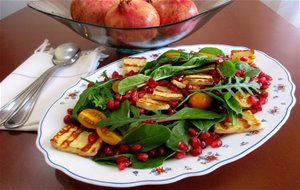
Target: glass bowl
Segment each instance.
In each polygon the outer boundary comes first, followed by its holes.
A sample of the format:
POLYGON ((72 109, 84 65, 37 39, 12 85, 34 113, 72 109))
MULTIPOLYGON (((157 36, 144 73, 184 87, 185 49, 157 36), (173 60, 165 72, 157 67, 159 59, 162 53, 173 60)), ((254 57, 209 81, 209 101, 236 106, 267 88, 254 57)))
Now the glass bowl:
POLYGON ((202 27, 206 23, 219 11, 232 2, 232 0, 195 0, 194 2, 198 9, 199 14, 185 20, 171 24, 145 28, 115 28, 103 26, 77 21, 72 19, 70 11, 71 0, 39 0, 30 2, 26 5, 33 9, 49 16, 64 24, 83 37, 97 43, 105 46, 118 48, 117 50, 127 54, 142 52, 151 49, 155 49, 166 46, 172 43, 180 40, 186 37, 202 27), (144 34, 148 34, 150 33, 154 34, 151 39, 140 37, 144 34))

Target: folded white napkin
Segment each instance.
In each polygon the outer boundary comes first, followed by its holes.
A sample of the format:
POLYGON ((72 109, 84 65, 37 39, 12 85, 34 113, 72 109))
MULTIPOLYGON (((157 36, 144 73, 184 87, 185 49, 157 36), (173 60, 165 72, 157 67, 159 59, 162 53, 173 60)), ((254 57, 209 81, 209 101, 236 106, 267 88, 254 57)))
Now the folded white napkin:
MULTIPOLYGON (((94 71, 97 67, 100 61, 109 56, 102 53, 104 49, 102 46, 89 51, 82 51, 80 58, 72 65, 60 68, 54 73, 44 86, 30 117, 24 126, 12 130, 29 131, 36 131, 41 118, 51 104, 69 87, 77 82, 80 78, 85 76, 94 71)), ((0 86, 1 100, 0 105, 1 107, 13 98, 28 86, 45 71, 49 68, 53 66, 52 59, 54 49, 50 47, 50 42, 46 39, 34 52, 30 57, 1 82, 0 86)), ((0 126, 0 130, 6 130, 5 126, 0 126)))

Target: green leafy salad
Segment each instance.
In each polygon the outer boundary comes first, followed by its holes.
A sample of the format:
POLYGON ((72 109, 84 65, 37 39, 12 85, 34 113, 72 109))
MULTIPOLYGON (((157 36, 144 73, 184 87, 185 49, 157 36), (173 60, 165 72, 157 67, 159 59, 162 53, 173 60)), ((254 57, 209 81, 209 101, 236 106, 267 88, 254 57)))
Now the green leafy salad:
POLYGON ((267 100, 268 94, 266 90, 269 86, 272 78, 263 72, 254 63, 255 54, 250 56, 248 50, 242 50, 237 54, 225 55, 222 50, 212 47, 205 47, 196 52, 189 53, 179 50, 169 50, 161 54, 154 61, 148 61, 143 58, 126 57, 123 61, 123 74, 115 71, 110 76, 103 71, 103 81, 91 81, 83 79, 88 82, 88 88, 82 92, 76 104, 64 119, 65 124, 79 126, 88 131, 92 132, 88 139, 91 144, 97 140, 101 139, 101 145, 92 160, 100 164, 117 166, 121 170, 130 167, 138 169, 152 168, 161 166, 166 159, 182 159, 188 156, 199 156, 206 147, 217 148, 222 146, 222 136, 232 133, 259 130, 256 126, 248 125, 241 130, 240 125, 248 121, 243 116, 249 114, 255 118, 254 113, 261 111, 263 105, 267 100))

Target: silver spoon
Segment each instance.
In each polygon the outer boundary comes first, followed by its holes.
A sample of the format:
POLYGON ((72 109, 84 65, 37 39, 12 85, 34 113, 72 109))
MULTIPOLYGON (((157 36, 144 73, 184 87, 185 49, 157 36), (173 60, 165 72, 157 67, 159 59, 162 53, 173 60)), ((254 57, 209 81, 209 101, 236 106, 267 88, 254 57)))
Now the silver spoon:
POLYGON ((28 119, 32 111, 40 93, 44 85, 51 75, 60 67, 72 64, 79 58, 80 51, 80 47, 76 44, 72 43, 65 43, 58 46, 55 50, 52 61, 55 65, 46 71, 28 87, 20 93, 13 99, 2 107, 0 110, 0 125, 5 125, 3 126, 10 129, 19 127, 24 125, 28 119))

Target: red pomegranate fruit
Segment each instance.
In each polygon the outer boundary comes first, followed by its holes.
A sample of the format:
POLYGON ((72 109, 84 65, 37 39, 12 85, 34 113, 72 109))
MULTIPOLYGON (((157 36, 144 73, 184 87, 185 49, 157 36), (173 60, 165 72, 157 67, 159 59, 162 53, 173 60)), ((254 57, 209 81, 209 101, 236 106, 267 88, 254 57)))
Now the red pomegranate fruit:
POLYGON ((99 25, 104 25, 104 19, 107 12, 111 7, 119 2, 119 0, 72 0, 71 5, 70 12, 71 10, 71 17, 75 20, 88 23, 99 25))
MULTIPOLYGON (((105 17, 105 25, 109 27, 120 28, 142 28, 158 26, 160 25, 160 19, 158 14, 154 7, 150 4, 143 0, 120 0, 120 3, 113 6, 107 13, 105 17)), ((112 30, 109 35, 115 40, 122 44, 127 44, 133 42, 139 42, 148 41, 152 39, 156 36, 157 30, 153 29, 146 30, 112 30)))
MULTIPOLYGON (((150 0, 147 2, 150 2, 154 7, 157 11, 160 17, 160 23, 161 25, 165 25, 174 23, 179 22, 192 17, 198 14, 199 14, 198 8, 192 0, 150 0)), ((183 23, 168 27, 168 28, 160 30, 160 33, 172 35, 177 35, 192 29, 196 23, 196 22, 192 21, 188 21, 190 22, 183 23)))

